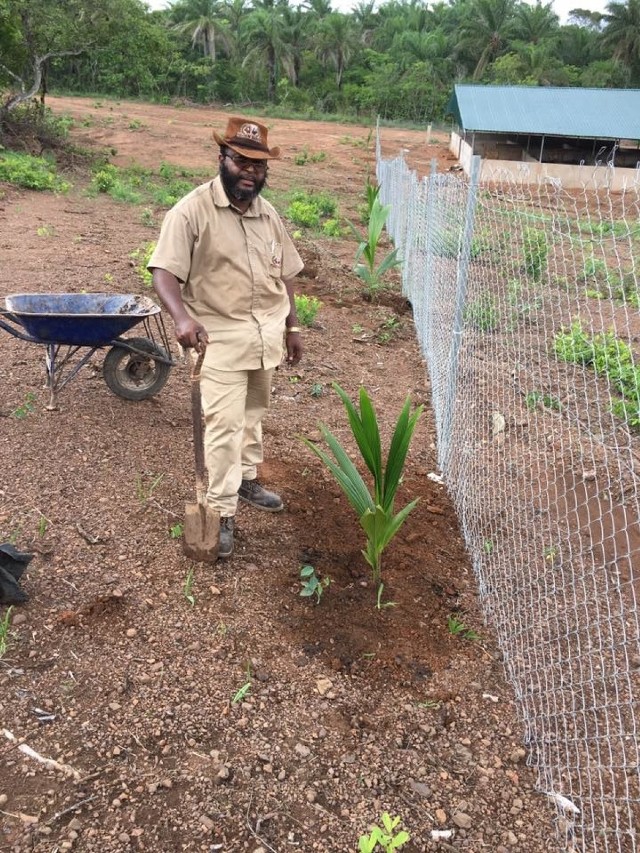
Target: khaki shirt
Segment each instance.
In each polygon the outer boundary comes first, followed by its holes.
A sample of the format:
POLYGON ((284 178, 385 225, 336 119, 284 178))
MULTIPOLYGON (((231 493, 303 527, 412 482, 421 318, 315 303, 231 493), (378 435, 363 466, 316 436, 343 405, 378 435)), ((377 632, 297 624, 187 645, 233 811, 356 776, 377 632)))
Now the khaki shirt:
POLYGON ((275 367, 282 359, 285 320, 290 311, 290 302, 283 279, 295 276, 303 267, 303 263, 273 206, 261 197, 256 198, 243 215, 231 206, 220 179, 216 178, 196 188, 182 199, 166 214, 156 248, 147 267, 164 269, 175 275, 182 284, 182 298, 188 312, 206 328, 209 338, 206 361, 210 366, 220 370, 246 370, 275 367))

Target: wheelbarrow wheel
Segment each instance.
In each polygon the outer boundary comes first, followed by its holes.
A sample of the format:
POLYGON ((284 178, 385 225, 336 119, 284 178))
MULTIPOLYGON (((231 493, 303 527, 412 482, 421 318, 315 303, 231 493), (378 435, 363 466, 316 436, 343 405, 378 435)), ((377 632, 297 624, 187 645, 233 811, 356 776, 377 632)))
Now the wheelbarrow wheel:
POLYGON ((155 356, 166 359, 168 355, 164 349, 146 338, 127 338, 127 344, 150 355, 149 356, 131 352, 121 346, 114 346, 108 351, 103 363, 103 374, 106 384, 113 393, 127 400, 138 401, 154 396, 165 386, 172 365, 156 360, 155 356))

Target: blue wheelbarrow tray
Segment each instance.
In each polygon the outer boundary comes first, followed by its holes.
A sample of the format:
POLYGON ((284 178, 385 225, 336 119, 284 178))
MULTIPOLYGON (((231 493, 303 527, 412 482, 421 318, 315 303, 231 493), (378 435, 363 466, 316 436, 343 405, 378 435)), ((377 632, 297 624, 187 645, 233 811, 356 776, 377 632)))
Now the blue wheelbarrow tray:
POLYGON ((74 293, 15 294, 5 297, 6 309, 31 337, 42 343, 76 346, 97 347, 105 346, 144 319, 160 312, 160 308, 149 297, 129 294, 88 293, 84 294, 74 293))

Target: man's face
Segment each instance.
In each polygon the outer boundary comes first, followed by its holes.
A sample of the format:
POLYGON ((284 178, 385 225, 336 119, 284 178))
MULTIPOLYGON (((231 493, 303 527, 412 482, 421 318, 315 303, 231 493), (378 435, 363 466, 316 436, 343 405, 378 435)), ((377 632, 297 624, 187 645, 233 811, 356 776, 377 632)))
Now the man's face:
POLYGON ((219 173, 225 190, 229 198, 241 201, 251 201, 259 195, 265 184, 268 171, 266 160, 257 160, 246 158, 229 149, 219 156, 219 173))

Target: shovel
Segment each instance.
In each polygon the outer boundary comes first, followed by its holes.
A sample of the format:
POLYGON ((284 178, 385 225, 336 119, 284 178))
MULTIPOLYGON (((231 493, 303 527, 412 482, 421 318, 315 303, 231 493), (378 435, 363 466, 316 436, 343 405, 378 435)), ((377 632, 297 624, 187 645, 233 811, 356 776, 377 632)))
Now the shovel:
POLYGON ((213 563, 217 560, 219 547, 220 514, 206 504, 205 489, 205 465, 200 383, 200 373, 205 354, 205 347, 192 366, 191 381, 191 394, 196 480, 196 503, 186 503, 185 508, 183 539, 183 553, 189 558, 197 562, 213 563))

